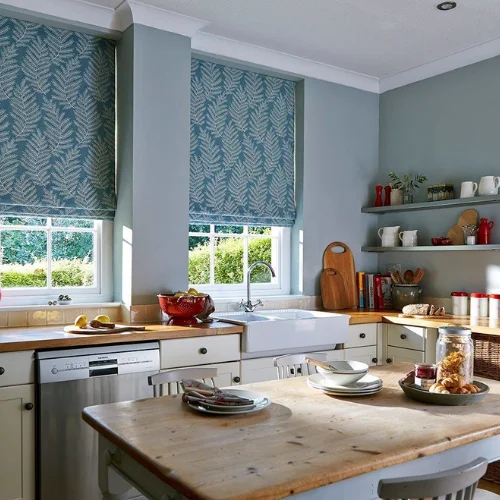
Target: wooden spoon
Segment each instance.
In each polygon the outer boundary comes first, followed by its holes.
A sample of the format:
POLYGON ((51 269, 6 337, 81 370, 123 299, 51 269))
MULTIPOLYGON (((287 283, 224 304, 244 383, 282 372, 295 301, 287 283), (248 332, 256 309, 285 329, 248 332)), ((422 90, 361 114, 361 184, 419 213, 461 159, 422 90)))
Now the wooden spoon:
POLYGON ((411 270, 406 270, 403 276, 405 281, 407 284, 411 284, 413 282, 414 276, 414 272, 411 270))
POLYGON ((337 371, 337 369, 329 364, 324 362, 307 357, 304 357, 305 361, 310 364, 321 367, 322 368, 331 371, 337 371))

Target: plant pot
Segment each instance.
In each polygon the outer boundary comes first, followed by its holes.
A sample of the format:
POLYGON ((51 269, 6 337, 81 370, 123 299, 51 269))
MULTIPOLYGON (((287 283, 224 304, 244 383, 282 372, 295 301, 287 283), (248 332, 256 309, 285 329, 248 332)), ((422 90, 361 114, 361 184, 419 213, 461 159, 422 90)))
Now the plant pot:
POLYGON ((392 189, 391 191, 390 198, 390 202, 391 206, 404 204, 403 203, 403 191, 400 189, 392 189))

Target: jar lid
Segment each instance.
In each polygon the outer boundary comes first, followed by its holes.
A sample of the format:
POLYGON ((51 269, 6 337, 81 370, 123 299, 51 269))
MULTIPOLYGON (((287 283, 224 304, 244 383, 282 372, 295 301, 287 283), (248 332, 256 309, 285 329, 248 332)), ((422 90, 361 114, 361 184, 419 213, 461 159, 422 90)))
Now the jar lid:
POLYGON ((492 299, 500 299, 500 294, 491 294, 488 296, 492 299))
POLYGON ((471 335, 472 331, 468 328, 456 326, 447 326, 445 327, 441 327, 437 330, 440 334, 451 335, 471 335))
POLYGON ((468 293, 464 292, 453 292, 452 291, 451 296, 468 297, 468 293))
POLYGON ((471 297, 478 298, 488 298, 488 295, 485 293, 471 293, 471 297))

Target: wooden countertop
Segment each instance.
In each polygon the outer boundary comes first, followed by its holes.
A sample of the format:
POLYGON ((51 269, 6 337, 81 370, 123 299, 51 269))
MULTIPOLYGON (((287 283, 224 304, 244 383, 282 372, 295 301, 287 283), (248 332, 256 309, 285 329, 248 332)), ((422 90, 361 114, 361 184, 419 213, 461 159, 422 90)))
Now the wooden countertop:
POLYGON ((500 382, 488 380, 491 391, 479 405, 467 407, 448 407, 427 405, 407 399, 397 384, 397 380, 411 369, 413 365, 399 364, 369 369, 371 374, 381 376, 385 388, 377 395, 361 398, 332 398, 310 388, 302 377, 242 386, 270 397, 273 405, 259 412, 242 416, 221 416, 203 415, 191 410, 176 396, 96 406, 84 409, 83 419, 113 444, 120 448, 157 476, 190 498, 199 499, 276 499, 351 478, 371 471, 406 462, 500 434, 500 382))
POLYGON ((96 334, 86 335, 65 333, 62 326, 50 327, 34 327, 4 328, 0 329, 0 353, 13 351, 47 349, 66 347, 77 347, 117 343, 186 338, 218 335, 235 334, 242 333, 243 327, 236 325, 220 322, 216 322, 208 324, 200 324, 190 327, 174 326, 163 324, 146 324, 145 332, 129 332, 113 334, 96 334))

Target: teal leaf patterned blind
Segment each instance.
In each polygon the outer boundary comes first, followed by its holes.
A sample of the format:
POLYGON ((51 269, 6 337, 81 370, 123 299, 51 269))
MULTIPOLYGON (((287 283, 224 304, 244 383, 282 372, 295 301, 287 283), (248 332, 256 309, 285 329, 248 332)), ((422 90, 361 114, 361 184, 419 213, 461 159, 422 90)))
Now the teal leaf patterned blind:
POLYGON ((115 204, 115 42, 97 37, 0 16, 0 213, 4 215, 13 214, 29 216, 82 217, 97 219, 114 218, 115 204))
POLYGON ((295 219, 294 186, 294 82, 196 59, 192 59, 191 74, 191 145, 190 168, 190 221, 196 223, 235 224, 262 226, 292 226, 295 219))

